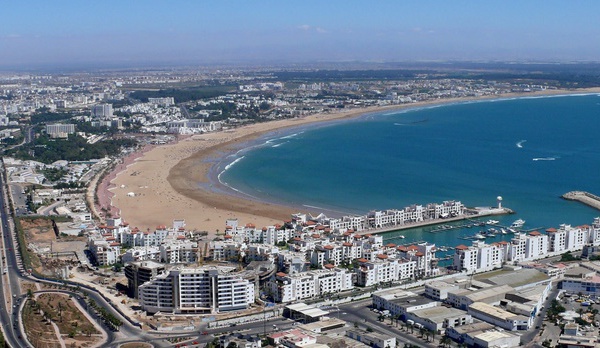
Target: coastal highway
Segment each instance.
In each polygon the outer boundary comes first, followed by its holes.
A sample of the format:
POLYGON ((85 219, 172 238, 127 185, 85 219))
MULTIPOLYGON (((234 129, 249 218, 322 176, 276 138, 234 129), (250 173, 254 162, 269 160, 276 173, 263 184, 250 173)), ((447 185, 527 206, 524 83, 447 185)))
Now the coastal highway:
POLYGON ((19 269, 20 265, 17 261, 17 256, 15 255, 13 234, 11 229, 12 223, 9 214, 9 208, 8 195, 3 176, 4 171, 1 167, 0 176, 0 219, 2 234, 2 240, 0 244, 3 248, 2 258, 6 255, 2 262, 3 270, 0 279, 0 320, 4 333, 6 343, 12 347, 21 347, 26 346, 23 341, 20 331, 17 326, 12 324, 17 324, 17 313, 18 313, 16 300, 20 293, 19 284, 19 278, 21 274, 19 269), (6 269, 6 274, 3 273, 6 269))

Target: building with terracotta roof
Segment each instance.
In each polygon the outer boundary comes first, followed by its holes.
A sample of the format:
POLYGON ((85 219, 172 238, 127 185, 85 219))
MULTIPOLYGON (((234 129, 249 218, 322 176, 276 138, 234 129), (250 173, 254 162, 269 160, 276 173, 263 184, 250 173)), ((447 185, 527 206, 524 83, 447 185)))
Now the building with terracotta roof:
POLYGON ((88 249, 99 266, 113 265, 119 261, 121 247, 120 243, 111 241, 107 241, 101 234, 97 233, 91 233, 88 237, 88 241, 87 243, 88 249))
POLYGON ((170 240, 161 244, 159 248, 160 252, 160 258, 161 262, 172 264, 181 263, 190 263, 197 262, 198 258, 198 243, 185 239, 185 236, 180 236, 175 240, 170 240))
POLYGON ((455 252, 453 256, 453 268, 458 271, 477 272, 483 272, 502 267, 503 262, 505 261, 504 248, 498 244, 487 244, 482 241, 474 241, 471 247, 460 245, 455 248, 455 252))
POLYGON ((549 237, 549 251, 555 253, 563 253, 569 251, 581 250, 589 242, 589 236, 590 234, 588 228, 573 227, 567 224, 561 224, 558 229, 547 229, 546 232, 549 237))
POLYGON ((307 258, 310 262, 312 266, 317 267, 322 267, 325 263, 330 263, 336 266, 340 265, 343 259, 343 247, 339 244, 316 244, 314 249, 307 251, 307 258))
POLYGON ((269 343, 275 346, 279 347, 281 346, 291 348, 298 348, 313 345, 315 345, 317 341, 317 337, 315 334, 296 329, 290 329, 292 330, 283 331, 271 334, 272 335, 267 336, 269 343))
POLYGON ((515 262, 522 261, 528 261, 542 258, 548 256, 549 245, 548 236, 540 234, 534 235, 527 235, 523 233, 518 233, 513 237, 508 245, 507 256, 507 260, 515 262))
POLYGON ((161 252, 159 247, 151 246, 145 247, 141 247, 137 246, 126 250, 121 256, 121 262, 126 265, 133 262, 145 261, 146 260, 160 262, 161 257, 160 256, 161 252))
POLYGON ((345 269, 335 268, 328 268, 321 270, 317 270, 293 274, 277 273, 275 279, 268 282, 267 285, 270 294, 276 302, 283 302, 283 303, 301 300, 326 294, 349 290, 353 289, 353 275, 345 269))
POLYGON ((413 279, 416 273, 417 261, 390 259, 379 259, 376 261, 366 261, 366 259, 359 260, 360 265, 356 270, 357 276, 356 285, 366 287, 383 283, 394 282, 404 280, 413 279))
POLYGON ((404 249, 397 248, 398 252, 398 258, 416 262, 416 276, 421 277, 430 277, 439 274, 438 261, 436 254, 436 249, 435 244, 431 244, 425 242, 409 246, 404 249))

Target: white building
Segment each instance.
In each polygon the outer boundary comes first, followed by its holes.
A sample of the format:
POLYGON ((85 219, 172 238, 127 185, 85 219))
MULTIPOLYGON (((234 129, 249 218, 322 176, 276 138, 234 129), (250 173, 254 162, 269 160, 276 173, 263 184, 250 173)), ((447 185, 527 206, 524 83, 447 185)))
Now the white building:
POLYGON ((94 118, 112 118, 113 116, 113 109, 112 104, 100 104, 92 106, 91 111, 91 117, 94 118))
POLYGON ((416 261, 389 260, 387 254, 379 254, 376 261, 369 261, 365 259, 360 259, 358 260, 360 267, 356 269, 357 277, 357 285, 365 287, 371 286, 383 283, 392 282, 403 280, 413 279, 415 275, 417 265, 416 261))
POLYGON ((98 233, 91 233, 88 239, 88 249, 91 253, 99 266, 113 265, 118 261, 120 254, 121 247, 119 243, 115 241, 114 237, 110 236, 106 237, 101 235, 98 233))
POLYGON ((67 138, 69 134, 71 134, 75 133, 75 125, 73 124, 53 124, 49 125, 46 125, 46 133, 52 138, 67 138))
POLYGON ((332 269, 319 270, 288 275, 282 272, 277 273, 274 280, 268 281, 267 287, 276 302, 281 302, 285 303, 323 295, 326 294, 349 290, 353 289, 352 274, 344 269, 334 268, 332 269))
POLYGON ((163 312, 178 314, 189 314, 212 313, 244 309, 248 308, 255 300, 254 284, 243 278, 238 274, 232 272, 231 268, 223 268, 206 267, 202 268, 175 268, 166 273, 157 276, 150 281, 138 287, 138 295, 142 309, 150 313, 163 312))
POLYGON ((518 233, 511 240, 510 244, 508 244, 508 261, 527 261, 539 259, 547 256, 549 247, 548 236, 536 231, 532 231, 527 235, 523 233, 518 233))
POLYGON ((521 315, 514 314, 503 309, 483 302, 475 302, 470 305, 467 312, 474 317, 509 331, 527 330, 531 327, 533 320, 532 318, 521 315))

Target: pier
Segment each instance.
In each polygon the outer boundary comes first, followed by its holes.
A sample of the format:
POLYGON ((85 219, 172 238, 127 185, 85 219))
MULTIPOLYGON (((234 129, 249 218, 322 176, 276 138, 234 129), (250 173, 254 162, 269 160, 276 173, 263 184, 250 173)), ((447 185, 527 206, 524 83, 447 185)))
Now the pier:
POLYGON ((572 191, 562 195, 561 198, 568 200, 577 201, 589 206, 595 209, 600 210, 600 197, 591 193, 583 191, 572 191))
POLYGON ((454 217, 431 219, 410 223, 386 226, 381 228, 370 228, 362 229, 356 233, 360 235, 373 234, 411 229, 414 228, 438 225, 445 224, 450 222, 466 220, 471 220, 483 217, 498 215, 512 214, 515 212, 508 208, 476 207, 478 208, 469 208, 466 214, 454 217))

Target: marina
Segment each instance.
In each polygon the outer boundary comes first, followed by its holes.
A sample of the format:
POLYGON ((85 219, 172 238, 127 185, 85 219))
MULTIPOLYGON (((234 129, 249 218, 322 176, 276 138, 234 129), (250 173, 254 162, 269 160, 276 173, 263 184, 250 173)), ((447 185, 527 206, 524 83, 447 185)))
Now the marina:
POLYGON ((362 235, 371 234, 376 234, 430 226, 441 225, 445 226, 429 231, 432 233, 437 233, 449 230, 464 228, 470 225, 475 226, 480 226, 485 225, 485 222, 474 220, 478 218, 499 215, 515 214, 512 210, 504 207, 499 208, 485 207, 469 208, 464 215, 454 216, 454 217, 426 219, 422 221, 406 223, 402 225, 395 225, 376 228, 367 228, 357 232, 357 233, 362 235), (463 221, 466 220, 470 221, 470 223, 456 226, 448 225, 449 222, 463 221))

